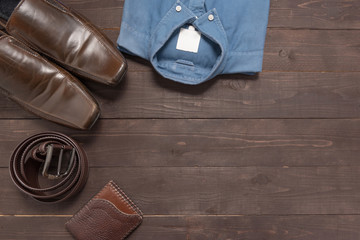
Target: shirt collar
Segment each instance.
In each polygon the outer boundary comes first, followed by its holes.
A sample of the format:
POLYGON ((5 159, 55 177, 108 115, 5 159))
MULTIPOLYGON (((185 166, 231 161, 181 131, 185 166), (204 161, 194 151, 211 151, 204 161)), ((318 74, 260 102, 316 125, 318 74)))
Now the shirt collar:
MULTIPOLYGON (((225 66, 224 60, 227 52, 228 43, 226 34, 217 12, 215 8, 205 13, 200 12, 204 10, 199 4, 191 4, 196 1, 190 1, 190 6, 194 11, 189 8, 179 0, 176 1, 176 2, 161 20, 152 33, 150 40, 149 57, 151 63, 158 72, 165 77, 167 77, 166 70, 158 68, 157 64, 156 55, 159 51, 175 32, 177 30, 185 24, 191 24, 205 36, 220 47, 221 52, 211 71, 198 79, 189 79, 180 74, 177 76, 171 76, 172 79, 179 82, 190 84, 198 84, 212 78, 221 73, 225 66), (179 12, 179 5, 181 9, 179 12), (198 16, 197 14, 203 14, 198 16), (210 14, 212 17, 209 18, 210 14)), ((203 3, 204 0, 196 0, 203 3)))

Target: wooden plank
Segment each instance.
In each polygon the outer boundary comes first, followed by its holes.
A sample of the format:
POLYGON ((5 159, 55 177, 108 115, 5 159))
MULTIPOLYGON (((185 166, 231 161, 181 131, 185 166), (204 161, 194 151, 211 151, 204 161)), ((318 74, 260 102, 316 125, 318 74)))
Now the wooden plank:
POLYGON ((332 31, 324 30, 270 30, 267 35, 267 39, 265 48, 264 67, 264 71, 298 71, 302 72, 306 71, 323 72, 323 71, 330 72, 360 71, 360 46, 358 42, 360 38, 360 31, 356 30, 351 31, 343 30, 336 30, 332 31))
MULTIPOLYGON (((199 86, 187 86, 163 79, 153 72, 129 72, 122 83, 117 87, 113 88, 96 84, 86 84, 99 101, 102 109, 102 118, 108 119, 113 118, 360 118, 359 100, 360 96, 359 83, 360 73, 286 73, 266 72, 254 77, 249 77, 241 75, 231 75, 222 77, 199 86)), ((11 102, 4 97, 0 97, 0 118, 37 118, 24 111, 16 104, 11 102)))
POLYGON ((318 0, 314 1, 308 0, 278 0, 274 1, 271 1, 271 7, 269 21, 269 27, 290 28, 325 29, 360 29, 360 2, 357 0, 350 0, 346 1, 340 0, 318 0))
MULTIPOLYGON (((338 216, 176 216, 172 217, 164 216, 146 216, 141 226, 128 238, 132 240, 144 240, 163 239, 182 240, 186 239, 191 240, 207 240, 211 239, 222 240, 235 240, 239 239, 254 240, 264 239, 271 240, 307 240, 311 239, 324 240, 350 240, 360 239, 360 232, 359 228, 360 218, 358 215, 349 215, 343 216, 338 216)), ((55 239, 57 240, 72 239, 71 235, 64 229, 64 224, 69 217, 12 217, 0 217, 0 238, 4 240, 17 239, 36 239, 40 240, 55 239)))
POLYGON ((328 73, 263 73, 258 76, 250 77, 239 75, 231 75, 222 77, 199 86, 190 87, 159 78, 157 74, 141 72, 133 73, 129 72, 123 83, 116 89, 91 85, 90 88, 100 100, 104 118, 356 118, 360 117, 359 100, 360 96, 359 85, 360 73, 338 73, 334 74, 328 73))
MULTIPOLYGON (((320 29, 360 29, 360 2, 356 0, 349 0, 345 1, 339 0, 320 0, 316 1, 304 0, 279 0, 275 1, 271 1, 271 7, 269 19, 269 28, 297 28, 320 29)), ((124 0, 109 0, 105 1, 97 0, 88 1, 76 0, 62 0, 67 4, 80 12, 89 18, 93 23, 102 27, 109 28, 120 27, 120 20, 122 16, 124 0)))
POLYGON ((23 215, 43 214, 50 215, 67 215, 72 214, 80 208, 110 180, 114 180, 133 200, 146 215, 246 215, 277 214, 281 215, 304 214, 360 214, 360 191, 359 176, 360 166, 352 166, 350 167, 125 167, 91 168, 88 182, 84 189, 78 197, 56 205, 47 205, 36 202, 23 195, 12 183, 8 175, 8 169, 0 168, 0 188, 2 192, 0 202, 0 215, 18 214, 23 215))
MULTIPOLYGON (((102 118, 93 130, 85 132, 76 131, 35 119, 4 98, 0 98, 0 122, 0 190, 0 239, 72 239, 63 226, 64 222, 94 195, 110 179, 114 179, 145 213, 145 220, 140 229, 132 235, 130 239, 185 239, 310 240, 339 240, 360 239, 360 183, 359 179, 360 109, 359 105, 360 47, 358 40, 360 36, 360 0, 279 0, 272 1, 264 61, 264 72, 254 77, 239 75, 222 76, 200 86, 188 87, 161 78, 145 60, 128 56, 129 74, 117 89, 86 83, 99 99, 103 112, 102 118), (91 166, 89 182, 82 193, 72 200, 57 205, 46 205, 38 203, 20 193, 10 180, 7 167, 11 151, 26 136, 51 129, 69 134, 85 147, 91 166), (300 118, 290 120, 265 118, 300 118), (307 118, 323 118, 315 121, 307 118)), ((115 42, 119 32, 123 0, 62 0, 88 17, 115 42)))
POLYGON ((91 167, 149 167, 153 166, 167 167, 241 167, 266 166, 270 167, 333 166, 360 166, 359 158, 360 152, 360 120, 223 120, 102 120, 89 132, 74 131, 64 127, 58 127, 51 123, 35 120, 0 120, 1 135, 0 154, 0 167, 7 167, 12 150, 26 137, 36 133, 51 130, 65 133, 71 136, 83 145, 88 155, 91 167))

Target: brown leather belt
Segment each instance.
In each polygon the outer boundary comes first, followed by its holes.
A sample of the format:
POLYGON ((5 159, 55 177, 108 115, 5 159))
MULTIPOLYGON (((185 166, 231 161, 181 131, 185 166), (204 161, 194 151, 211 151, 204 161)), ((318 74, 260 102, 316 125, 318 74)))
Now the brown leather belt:
POLYGON ((35 135, 25 140, 18 145, 11 157, 10 164, 10 174, 13 181, 20 190, 36 200, 43 202, 54 203, 63 201, 78 193, 84 186, 88 177, 89 168, 86 154, 82 148, 72 139, 64 134, 53 132, 47 132, 35 135), (39 174, 55 183, 49 187, 41 187, 39 181, 39 174), (63 159, 67 160, 65 165, 63 159), (53 162, 57 162, 55 167, 53 162), (57 155, 57 161, 56 160, 55 155, 57 155))

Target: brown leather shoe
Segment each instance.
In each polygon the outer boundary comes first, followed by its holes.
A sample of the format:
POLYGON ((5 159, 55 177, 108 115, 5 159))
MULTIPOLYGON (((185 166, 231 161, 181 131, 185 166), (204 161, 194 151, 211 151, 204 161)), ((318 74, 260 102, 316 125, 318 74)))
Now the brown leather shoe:
POLYGON ((1 0, 0 7, 3 5, 4 13, 0 15, 3 19, 7 20, 6 27, 6 31, 15 38, 25 43, 36 51, 52 59, 69 71, 78 76, 83 77, 101 83, 109 85, 115 85, 119 83, 127 70, 126 60, 116 48, 114 44, 96 27, 78 13, 56 0, 1 0), (14 2, 18 4, 14 10, 14 2))
POLYGON ((98 104, 81 82, 67 72, 44 58, 12 37, 0 31, 0 88, 9 98, 17 103, 27 110, 41 117, 51 121, 71 127, 81 129, 89 129, 96 121, 100 113, 98 104))

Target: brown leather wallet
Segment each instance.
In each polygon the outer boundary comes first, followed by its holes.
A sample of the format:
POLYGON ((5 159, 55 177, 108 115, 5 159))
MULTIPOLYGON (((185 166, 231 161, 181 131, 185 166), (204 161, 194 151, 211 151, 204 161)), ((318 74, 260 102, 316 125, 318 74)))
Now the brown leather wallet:
POLYGON ((143 216, 140 210, 113 181, 111 181, 94 197, 77 213, 65 224, 67 229, 77 240, 113 240, 124 239, 139 226, 142 221, 143 216))

